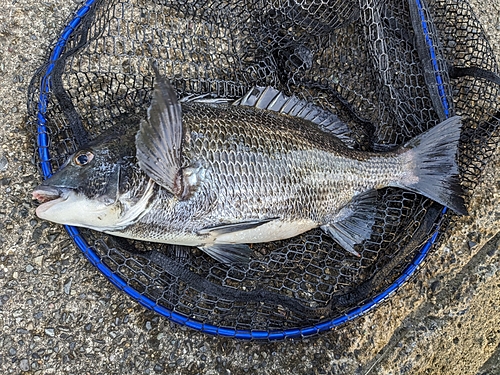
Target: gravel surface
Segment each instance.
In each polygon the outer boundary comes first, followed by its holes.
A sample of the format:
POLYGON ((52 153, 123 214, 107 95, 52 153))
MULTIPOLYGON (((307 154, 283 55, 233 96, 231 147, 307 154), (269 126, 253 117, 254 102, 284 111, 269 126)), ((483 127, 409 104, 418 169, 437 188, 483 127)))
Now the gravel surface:
MULTIPOLYGON (((499 223, 500 159, 497 153, 492 159, 475 192, 469 216, 454 221, 444 244, 433 252, 416 277, 386 303, 370 313, 330 333, 308 340, 261 344, 213 337, 179 327, 139 306, 117 290, 85 259, 60 226, 41 221, 35 215, 30 192, 40 179, 34 164, 34 136, 26 128, 27 88, 31 77, 44 60, 51 44, 79 2, 55 0, 36 2, 25 0, 0 0, 0 195, 3 203, 0 214, 0 373, 5 374, 234 374, 465 374, 500 375, 500 247, 499 223)), ((498 55, 500 55, 500 4, 496 1, 473 0, 473 4, 498 55)))

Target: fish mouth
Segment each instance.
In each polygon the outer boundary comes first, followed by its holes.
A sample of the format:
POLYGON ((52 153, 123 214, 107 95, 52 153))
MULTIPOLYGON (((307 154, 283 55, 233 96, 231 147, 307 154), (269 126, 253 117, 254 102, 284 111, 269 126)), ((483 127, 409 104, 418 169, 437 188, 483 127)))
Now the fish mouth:
POLYGON ((41 186, 36 187, 32 194, 34 200, 38 201, 41 204, 36 209, 37 216, 46 211, 51 207, 63 201, 67 200, 69 191, 67 189, 63 189, 49 186, 39 185, 41 186))

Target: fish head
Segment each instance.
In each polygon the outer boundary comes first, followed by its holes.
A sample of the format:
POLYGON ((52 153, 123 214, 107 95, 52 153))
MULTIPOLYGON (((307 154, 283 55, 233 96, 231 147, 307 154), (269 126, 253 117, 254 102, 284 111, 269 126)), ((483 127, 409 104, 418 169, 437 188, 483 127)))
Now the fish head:
POLYGON ((112 133, 103 137, 99 138, 80 149, 70 156, 57 172, 33 190, 33 197, 42 204, 36 208, 36 213, 39 218, 61 224, 85 227, 103 231, 115 228, 123 218, 125 206, 133 196, 133 184, 140 172, 135 159, 135 148, 134 139, 135 133, 125 132, 125 134, 112 133))

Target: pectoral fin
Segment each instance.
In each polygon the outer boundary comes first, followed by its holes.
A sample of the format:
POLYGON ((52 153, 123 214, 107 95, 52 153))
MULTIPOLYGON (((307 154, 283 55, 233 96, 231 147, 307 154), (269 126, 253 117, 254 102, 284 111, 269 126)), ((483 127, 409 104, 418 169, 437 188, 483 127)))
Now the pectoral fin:
POLYGON ((176 195, 180 195, 182 191, 181 156, 181 151, 183 138, 182 111, 174 88, 160 76, 158 70, 154 67, 156 79, 151 105, 147 110, 148 116, 147 120, 141 121, 140 128, 136 136, 136 155, 141 169, 154 181, 176 195))
POLYGON ((354 245, 362 243, 365 240, 370 238, 375 215, 377 194, 375 190, 371 190, 358 196, 349 204, 342 209, 339 213, 336 220, 330 223, 321 226, 321 229, 331 236, 334 240, 346 250, 358 257, 361 255, 354 249, 354 245))

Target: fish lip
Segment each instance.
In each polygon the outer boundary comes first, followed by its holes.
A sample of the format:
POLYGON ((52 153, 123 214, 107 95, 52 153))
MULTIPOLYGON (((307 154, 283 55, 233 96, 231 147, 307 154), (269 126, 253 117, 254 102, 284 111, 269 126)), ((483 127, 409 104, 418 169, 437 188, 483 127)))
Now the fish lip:
POLYGON ((62 197, 63 193, 62 189, 56 187, 41 185, 40 185, 34 189, 32 195, 34 200, 36 200, 40 203, 42 204, 58 198, 62 197))
POLYGON ((40 185, 34 189, 32 193, 33 199, 37 201, 41 204, 36 208, 36 212, 39 217, 41 213, 47 211, 51 207, 58 203, 62 202, 68 199, 70 189, 58 187, 42 185, 40 185))

